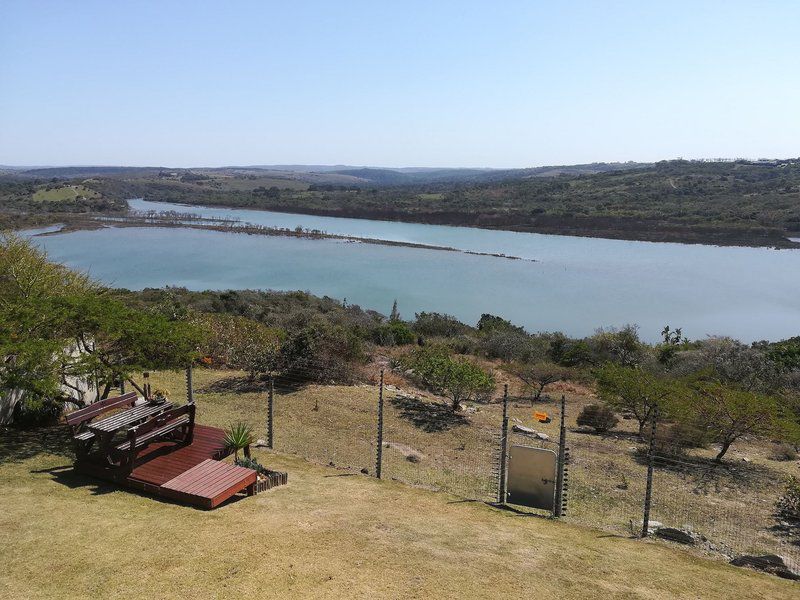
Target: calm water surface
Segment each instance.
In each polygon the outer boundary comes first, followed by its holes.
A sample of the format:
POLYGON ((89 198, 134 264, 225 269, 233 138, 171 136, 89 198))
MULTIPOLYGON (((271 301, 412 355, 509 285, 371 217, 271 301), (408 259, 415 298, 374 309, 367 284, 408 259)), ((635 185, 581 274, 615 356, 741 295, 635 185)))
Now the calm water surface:
POLYGON ((800 334, 800 251, 637 242, 521 233, 244 210, 189 207, 138 200, 130 203, 135 209, 174 210, 280 227, 319 229, 334 234, 447 246, 470 251, 500 253, 532 259, 536 262, 441 251, 354 243, 336 240, 314 240, 181 229, 114 228, 35 237, 53 259, 87 271, 107 284, 134 289, 172 285, 196 290, 256 288, 283 290, 306 290, 388 313, 395 297, 405 318, 421 310, 446 312, 473 324, 484 311, 501 315, 533 331, 560 330, 572 335, 587 335, 600 326, 640 325, 643 337, 654 341, 665 324, 681 328, 692 338, 713 334, 731 335, 746 341, 783 338, 800 334))

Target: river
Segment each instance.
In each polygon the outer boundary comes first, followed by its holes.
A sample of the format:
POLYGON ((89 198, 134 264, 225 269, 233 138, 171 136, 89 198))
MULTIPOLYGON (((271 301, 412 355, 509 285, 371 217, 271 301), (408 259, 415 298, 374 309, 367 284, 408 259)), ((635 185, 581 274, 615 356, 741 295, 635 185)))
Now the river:
POLYGON ((317 229, 333 234, 457 248, 463 251, 512 255, 529 261, 446 251, 350 242, 170 228, 108 228, 34 237, 54 260, 85 271, 106 284, 133 289, 171 285, 194 289, 243 289, 306 290, 388 313, 395 298, 405 319, 422 310, 448 313, 474 324, 483 312, 498 314, 532 331, 560 331, 576 336, 590 335, 596 328, 637 323, 644 339, 655 341, 664 325, 681 328, 692 339, 712 335, 729 335, 747 342, 800 335, 800 250, 785 250, 642 242, 498 231, 469 228, 313 216, 262 211, 197 207, 133 200, 129 204, 136 210, 171 210, 276 227, 317 229))

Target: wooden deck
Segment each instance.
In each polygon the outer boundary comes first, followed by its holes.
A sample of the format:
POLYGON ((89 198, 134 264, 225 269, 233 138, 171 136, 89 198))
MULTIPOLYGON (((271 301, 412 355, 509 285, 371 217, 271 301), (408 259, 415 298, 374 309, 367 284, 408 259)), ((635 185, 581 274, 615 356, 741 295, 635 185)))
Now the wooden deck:
POLYGON ((237 493, 246 490, 256 482, 256 472, 218 461, 229 455, 223 444, 224 430, 195 424, 193 442, 188 445, 171 442, 156 442, 141 451, 132 470, 128 472, 102 465, 90 459, 77 461, 74 468, 81 472, 115 482, 121 485, 203 508, 214 508, 237 493))

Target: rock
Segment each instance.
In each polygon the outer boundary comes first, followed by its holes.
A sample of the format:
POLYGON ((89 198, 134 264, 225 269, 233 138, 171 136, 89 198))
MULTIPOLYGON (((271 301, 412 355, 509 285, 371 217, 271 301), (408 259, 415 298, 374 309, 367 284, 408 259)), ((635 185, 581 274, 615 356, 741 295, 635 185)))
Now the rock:
POLYGON ((265 448, 269 447, 267 442, 263 439, 259 439, 255 442, 254 446, 257 447, 261 447, 265 448))
MULTIPOLYGON (((648 534, 653 534, 658 529, 663 527, 663 523, 649 519, 648 524, 648 534)), ((631 528, 637 532, 641 532, 643 525, 643 520, 639 519, 636 523, 631 519, 631 528)))
POLYGON ((735 566, 744 566, 772 574, 784 578, 797 581, 800 580, 800 574, 790 568, 782 557, 774 554, 768 554, 759 556, 751 555, 742 555, 732 560, 731 564, 735 566))
POLYGON ((749 462, 752 460, 748 457, 745 456, 740 459, 744 462, 749 462))
POLYGON ((512 431, 528 435, 536 435, 537 431, 529 427, 517 424, 513 424, 512 431))
POLYGON ((660 527, 655 530, 655 535, 664 539, 688 545, 693 545, 697 543, 699 536, 692 532, 670 527, 660 527))
POLYGON ((388 441, 390 442, 384 442, 384 447, 387 448, 393 449, 401 453, 409 462, 418 463, 423 459, 425 455, 412 447, 404 444, 388 441))
POLYGON ((360 472, 363 474, 369 474, 369 472, 368 468, 364 467, 366 468, 362 468, 360 472))
POLYGON ((539 432, 532 428, 517 424, 513 424, 512 431, 535 438, 541 440, 545 441, 550 439, 550 436, 547 434, 539 432))

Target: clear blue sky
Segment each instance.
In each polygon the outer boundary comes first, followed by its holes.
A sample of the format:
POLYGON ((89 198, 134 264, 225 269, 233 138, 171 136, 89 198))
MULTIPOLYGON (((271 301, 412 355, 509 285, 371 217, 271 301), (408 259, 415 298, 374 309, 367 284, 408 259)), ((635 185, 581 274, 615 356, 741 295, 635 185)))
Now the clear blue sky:
POLYGON ((111 164, 185 166, 292 163, 400 166, 529 166, 597 161, 650 160, 679 157, 784 157, 800 155, 800 1, 585 2, 352 1, 166 2, 0 0, 0 164, 24 165, 111 164))

